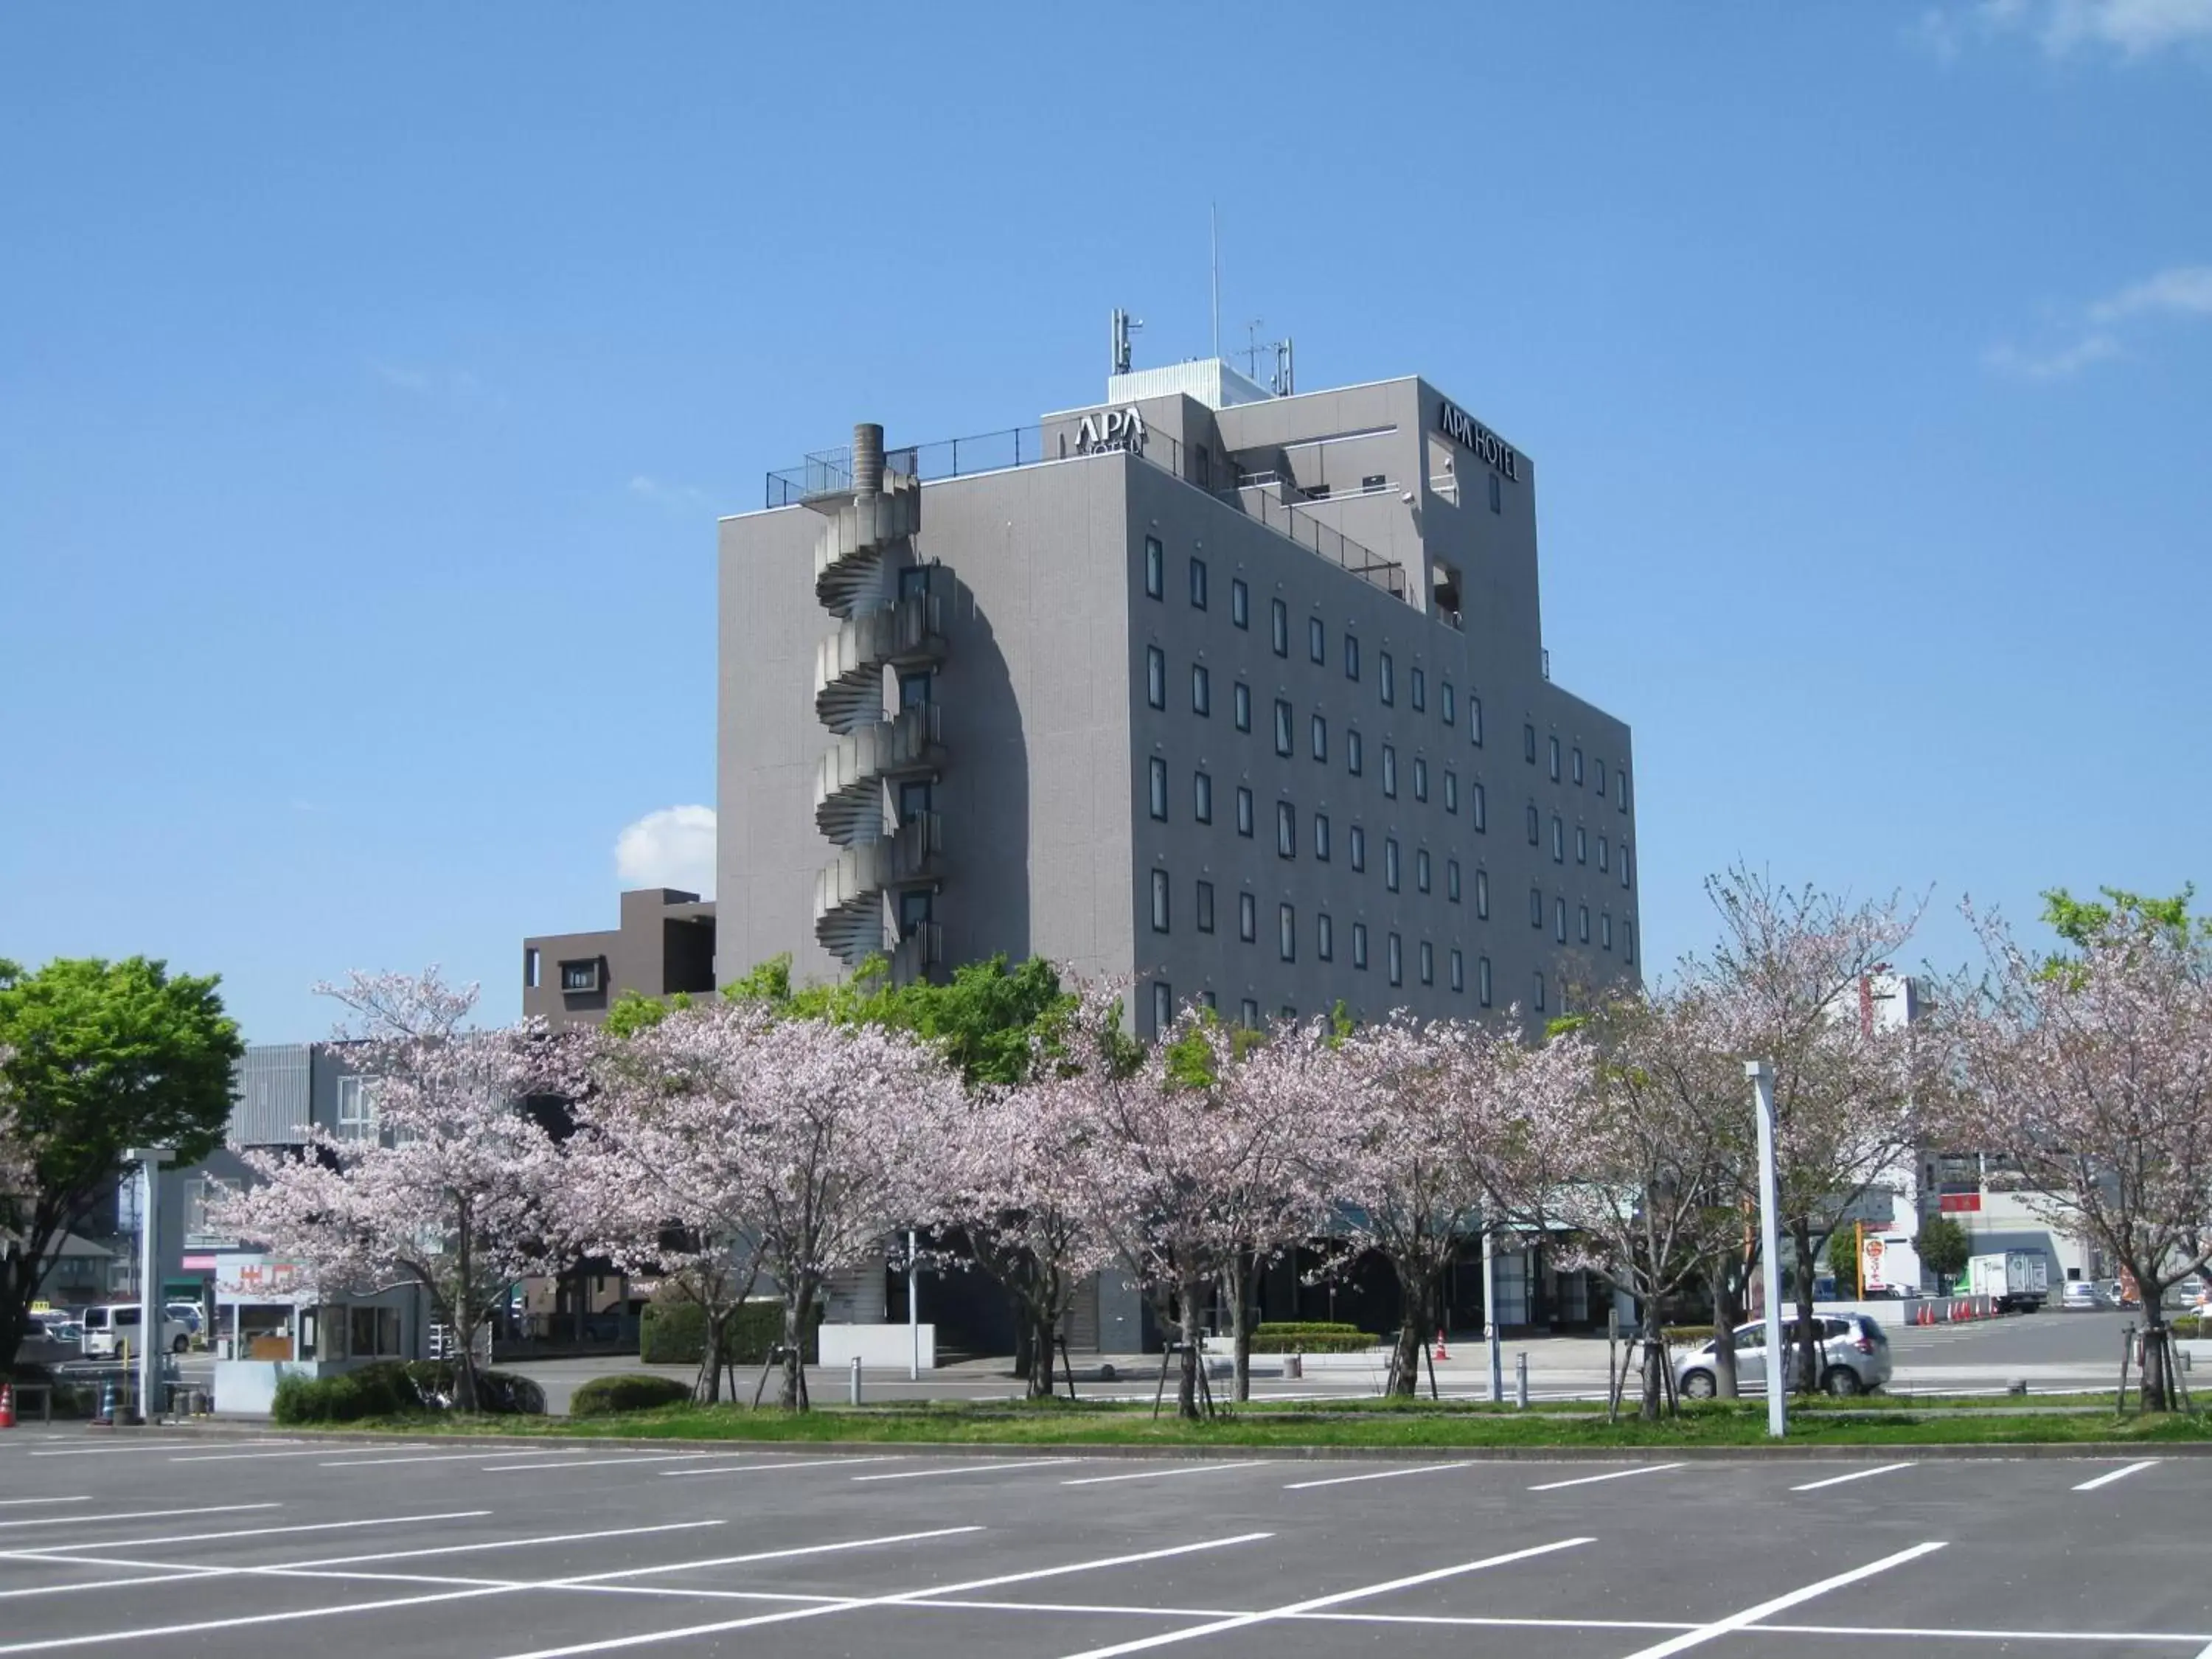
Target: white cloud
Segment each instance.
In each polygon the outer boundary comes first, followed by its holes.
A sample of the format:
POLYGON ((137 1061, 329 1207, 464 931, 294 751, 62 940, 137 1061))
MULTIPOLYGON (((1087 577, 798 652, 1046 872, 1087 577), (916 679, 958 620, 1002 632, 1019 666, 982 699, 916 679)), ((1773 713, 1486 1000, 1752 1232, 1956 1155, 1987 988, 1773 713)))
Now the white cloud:
POLYGON ((1976 4, 1929 7, 1906 32, 1908 39, 1944 63, 1953 62, 1972 41, 2014 35, 2032 38, 2053 58, 2087 50, 2105 50, 2134 60, 2168 49, 2212 45, 2212 0, 1976 0, 1976 4))
POLYGON ((2069 378, 2099 362, 2125 355, 2124 334, 2164 320, 2212 317, 2212 266, 2179 266, 2162 270, 2080 308, 2063 319, 2050 344, 2024 347, 2010 342, 2001 343, 1984 353, 1985 365, 1996 371, 2030 380, 2053 380, 2069 378))
POLYGON ((715 885, 716 813, 712 808, 691 804, 654 811, 626 826, 617 836, 615 851, 618 882, 623 890, 647 887, 670 887, 713 897, 715 885))
POLYGON ((670 483, 648 475, 636 474, 629 480, 628 489, 631 495, 665 510, 687 515, 708 510, 712 503, 706 492, 693 486, 670 483))

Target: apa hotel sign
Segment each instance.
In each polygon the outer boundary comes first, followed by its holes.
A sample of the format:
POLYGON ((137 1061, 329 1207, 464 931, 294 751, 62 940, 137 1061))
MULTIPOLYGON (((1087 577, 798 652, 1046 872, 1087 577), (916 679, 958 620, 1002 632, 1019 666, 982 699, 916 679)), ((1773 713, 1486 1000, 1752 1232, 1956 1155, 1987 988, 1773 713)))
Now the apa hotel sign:
POLYGON ((1445 434, 1510 480, 1518 483, 1519 456, 1516 451, 1447 399, 1440 404, 1438 428, 1445 434))
POLYGON ((1141 455, 1145 448, 1146 428, 1139 410, 1133 404, 1121 409, 1101 410, 1084 416, 1079 426, 1075 447, 1077 454, 1123 451, 1141 455))

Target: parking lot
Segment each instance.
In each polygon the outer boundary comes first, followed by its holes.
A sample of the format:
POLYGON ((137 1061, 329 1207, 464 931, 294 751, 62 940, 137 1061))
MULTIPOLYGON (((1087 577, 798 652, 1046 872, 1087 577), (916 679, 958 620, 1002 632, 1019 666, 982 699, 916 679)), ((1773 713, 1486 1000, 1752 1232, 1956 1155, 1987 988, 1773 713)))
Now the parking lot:
POLYGON ((0 1655, 131 1644, 149 1652, 312 1651, 332 1656, 396 1651, 543 1659, 637 1649, 696 1653, 1104 1656, 1181 1647, 1218 1656, 1395 1651, 1656 1659, 1665 1654, 2184 1654, 2212 1653, 2212 1581, 2205 1574, 2203 1496, 2212 1462, 2189 1459, 1944 1461, 1897 1453, 1866 1460, 1655 1463, 1157 1460, 916 1452, 874 1455, 300 1441, 70 1430, 0 1434, 0 1655))

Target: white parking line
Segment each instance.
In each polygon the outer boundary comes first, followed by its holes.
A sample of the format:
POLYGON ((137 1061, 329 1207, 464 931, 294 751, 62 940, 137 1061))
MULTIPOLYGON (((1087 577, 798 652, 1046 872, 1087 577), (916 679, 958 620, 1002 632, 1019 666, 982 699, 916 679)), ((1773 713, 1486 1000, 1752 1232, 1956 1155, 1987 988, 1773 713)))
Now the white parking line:
POLYGON ((732 1462, 711 1468, 660 1472, 663 1479, 697 1475, 711 1475, 733 1472, 758 1472, 770 1470, 790 1470, 843 1466, 887 1461, 904 1461, 909 1455, 874 1455, 798 1461, 767 1459, 754 1462, 732 1462))
POLYGON ((319 1468, 359 1468, 382 1465, 467 1461, 502 1456, 533 1455, 545 1457, 568 1456, 574 1455, 572 1447, 555 1448, 535 1453, 521 1451, 506 1452, 486 1447, 478 1447, 475 1450, 456 1453, 438 1453, 404 1455, 383 1455, 325 1462, 319 1468))
POLYGON ((581 1459, 537 1458, 513 1463, 483 1464, 481 1473, 528 1471, 541 1468, 562 1469, 672 1462, 696 1462, 702 1459, 727 1455, 708 1452, 679 1453, 581 1459))
POLYGON ((273 1450, 230 1451, 217 1453, 194 1453, 172 1455, 168 1461, 179 1463, 218 1461, 241 1461, 325 1455, 328 1449, 325 1446, 302 1449, 273 1450))
MULTIPOLYGON (((387 1526, 465 1518, 477 1518, 492 1514, 491 1510, 473 1510, 246 1528, 198 1534, 171 1534, 118 1540, 84 1540, 10 1551, 0 1551, 0 1555, 13 1559, 35 1559, 67 1554, 90 1555, 120 1548, 277 1535, 296 1533, 387 1526)), ((165 1569, 173 1564, 158 1563, 152 1565, 165 1569)))
POLYGON ((969 1465, 878 1474, 851 1477, 854 1482, 866 1482, 909 1480, 933 1476, 952 1476, 991 1472, 1000 1472, 1059 1466, 1079 1460, 1071 1456, 1029 1460, 994 1462, 969 1465))
POLYGON ((1062 1486, 1076 1486, 1184 1475, 1212 1474, 1260 1465, 1260 1459, 1224 1462, 1197 1462, 1173 1468, 1109 1475, 1085 1477, 1061 1481, 1062 1486))
POLYGON ((1593 1541, 1589 1537, 1578 1537, 1445 1567, 1290 1604, 1282 1607, 1234 1615, 1182 1630, 1170 1632, 1083 1651, 1070 1659, 1103 1659, 1167 1646, 1230 1630, 1295 1617, 1352 1601, 1549 1554, 1593 1541))
MULTIPOLYGON (((30 1451, 27 1455, 40 1458, 133 1454, 149 1455, 162 1452, 173 1452, 179 1446, 189 1443, 176 1440, 137 1443, 30 1451)), ((234 1443, 242 1445, 291 1445, 299 1443, 295 1440, 256 1440, 234 1443)))
POLYGON ((1657 1464, 1647 1464, 1604 1474, 1535 1485, 1527 1488, 1531 1492, 1547 1492, 1682 1468, 1684 1464, 1680 1462, 1657 1464))
POLYGON ((1446 1469, 1464 1468, 1472 1465, 1464 1462, 1431 1464, 1285 1484, 1285 1490, 1303 1490, 1429 1473, 1446 1469))
POLYGON ((0 1528, 9 1529, 67 1524, 96 1524, 111 1521, 145 1519, 265 1510, 283 1506, 278 1502, 261 1502, 140 1511, 90 1513, 0 1522, 0 1528))
POLYGON ((1791 1491, 1799 1492, 1814 1491, 1858 1480, 1887 1473, 1914 1467, 1911 1462, 1906 1462, 1862 1469, 1790 1487, 1791 1491))
POLYGON ((2162 1460, 2152 1459, 2132 1463, 2105 1474, 2075 1486, 2072 1489, 2076 1492, 2094 1491, 2151 1468, 2162 1460))
POLYGON ((1662 1659, 1753 1626, 1770 1615, 1937 1551, 1946 1546, 1941 1540, 1923 1543, 1745 1609, 1723 1619, 1672 1638, 1629 1656, 1627 1659, 1662 1659))
POLYGON ((91 1501, 88 1494, 64 1497, 49 1497, 9 1499, 0 1499, 0 1507, 7 1507, 84 1502, 91 1501))

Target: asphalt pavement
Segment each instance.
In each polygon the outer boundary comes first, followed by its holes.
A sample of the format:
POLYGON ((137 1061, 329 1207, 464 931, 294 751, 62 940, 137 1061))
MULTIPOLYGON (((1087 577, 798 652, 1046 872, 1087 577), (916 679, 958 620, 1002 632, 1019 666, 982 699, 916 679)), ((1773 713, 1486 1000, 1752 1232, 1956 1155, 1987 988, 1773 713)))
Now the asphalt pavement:
POLYGON ((551 1659, 611 1653, 1093 1658, 1181 1648, 1231 1659, 1408 1651, 1588 1659, 1898 1655, 2201 1656, 2212 1644, 2212 1595, 2203 1565, 2203 1461, 2159 1457, 1950 1462, 1893 1449, 1863 1459, 1666 1462, 1304 1462, 1233 1455, 1206 1462, 912 1450, 870 1455, 315 1441, 69 1430, 0 1431, 0 1656, 83 1649, 174 1655, 312 1650, 323 1659, 388 1655, 551 1659))

